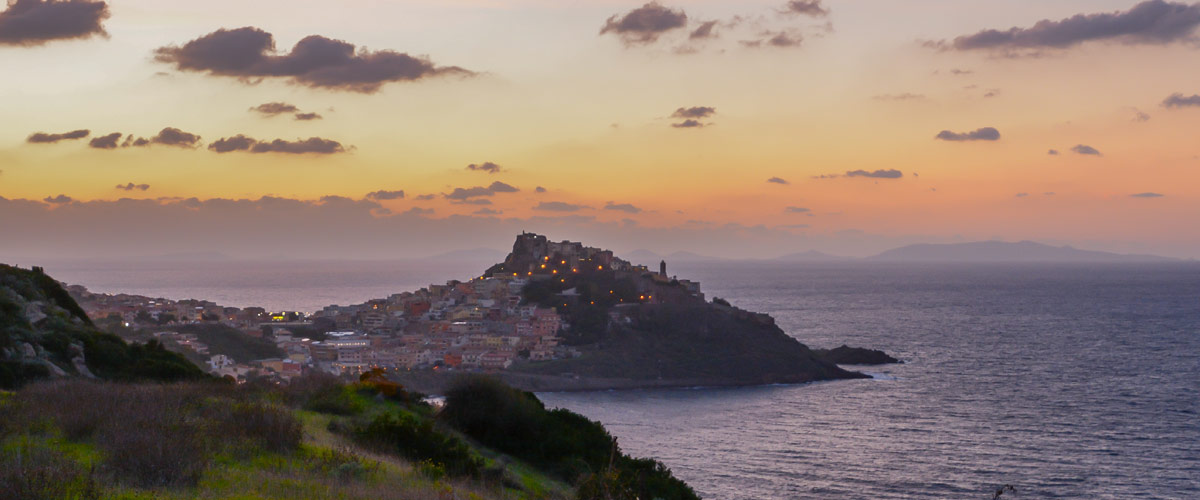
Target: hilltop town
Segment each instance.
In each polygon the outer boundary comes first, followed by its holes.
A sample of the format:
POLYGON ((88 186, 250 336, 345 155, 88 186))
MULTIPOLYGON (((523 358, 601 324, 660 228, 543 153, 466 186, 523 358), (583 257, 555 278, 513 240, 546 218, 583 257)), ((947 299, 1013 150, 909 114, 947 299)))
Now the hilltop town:
POLYGON ((555 242, 540 234, 522 233, 507 258, 470 282, 453 281, 354 305, 331 305, 313 313, 268 311, 259 307, 225 307, 206 300, 173 300, 124 294, 96 294, 77 284, 66 288, 93 320, 122 332, 143 332, 196 361, 213 374, 241 380, 265 377, 285 381, 311 371, 353 376, 376 368, 388 371, 504 371, 518 365, 582 357, 581 350, 568 344, 587 344, 589 339, 614 324, 629 324, 631 308, 643 304, 704 304, 700 283, 668 277, 664 261, 657 271, 631 264, 606 250, 568 241, 555 242), (239 334, 258 348, 247 352, 272 353, 269 357, 250 359, 214 348, 205 339, 219 339, 226 345, 239 334))

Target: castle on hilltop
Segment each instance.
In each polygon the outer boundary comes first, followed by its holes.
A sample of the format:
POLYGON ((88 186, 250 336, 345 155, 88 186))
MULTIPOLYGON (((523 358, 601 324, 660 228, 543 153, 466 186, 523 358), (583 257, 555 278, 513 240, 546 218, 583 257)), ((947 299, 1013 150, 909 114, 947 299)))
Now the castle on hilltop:
POLYGON ((614 255, 611 250, 585 246, 579 242, 564 241, 555 242, 540 234, 522 232, 515 241, 512 252, 507 256, 503 264, 494 267, 488 272, 494 277, 532 279, 536 280, 577 275, 588 275, 596 273, 614 273, 623 277, 638 278, 647 290, 665 285, 679 286, 690 296, 703 298, 699 283, 667 276, 665 260, 661 262, 657 274, 644 265, 635 265, 614 255))

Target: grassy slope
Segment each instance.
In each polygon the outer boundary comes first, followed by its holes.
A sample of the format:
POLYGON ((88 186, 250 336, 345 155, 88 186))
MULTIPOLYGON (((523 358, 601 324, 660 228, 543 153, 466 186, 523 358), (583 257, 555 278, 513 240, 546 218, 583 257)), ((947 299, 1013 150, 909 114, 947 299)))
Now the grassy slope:
MULTIPOLYGON (((275 452, 259 448, 249 452, 244 447, 234 446, 235 451, 213 453, 194 486, 139 487, 105 472, 105 454, 94 439, 66 439, 63 430, 52 424, 54 416, 40 419, 42 423, 24 427, 19 423, 23 418, 5 413, 16 408, 14 393, 0 392, 0 414, 8 423, 0 423, 0 484, 2 490, 24 477, 44 476, 57 483, 45 498, 118 499, 361 499, 451 500, 456 499, 566 499, 574 495, 570 487, 539 472, 526 464, 507 459, 509 472, 517 477, 524 491, 488 485, 472 480, 433 479, 422 473, 417 465, 397 456, 361 447, 343 435, 329 431, 330 423, 341 417, 304 410, 292 410, 303 427, 303 440, 295 450, 275 452), (7 462, 33 456, 52 457, 50 472, 19 470, 7 462)), ((400 404, 354 395, 364 418, 383 412, 414 412, 400 404)), ((491 463, 501 455, 474 444, 473 449, 491 463)))

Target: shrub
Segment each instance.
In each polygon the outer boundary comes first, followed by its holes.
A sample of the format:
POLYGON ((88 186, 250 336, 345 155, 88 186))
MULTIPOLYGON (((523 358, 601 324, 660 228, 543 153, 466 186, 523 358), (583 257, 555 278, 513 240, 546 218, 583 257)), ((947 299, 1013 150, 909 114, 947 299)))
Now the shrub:
POLYGON ((567 410, 547 411, 542 403, 531 393, 516 390, 492 378, 477 376, 469 376, 457 380, 447 392, 445 405, 440 416, 449 424, 485 444, 528 461, 564 479, 573 480, 583 473, 601 468, 608 462, 613 439, 601 425, 567 410))
POLYGON ((354 431, 356 439, 362 442, 388 448, 414 461, 427 461, 440 467, 441 473, 456 476, 477 475, 482 465, 482 460, 475 456, 467 445, 456 437, 450 436, 435 430, 431 421, 418 419, 407 414, 384 413, 378 415, 367 424, 359 427, 354 431))
POLYGON ((264 448, 276 452, 294 451, 303 440, 303 429, 301 424, 291 411, 277 406, 259 402, 234 403, 225 427, 234 435, 255 441, 264 448))
POLYGON ((285 396, 289 403, 307 410, 343 416, 360 414, 364 408, 364 403, 357 398, 352 388, 345 385, 336 377, 329 374, 316 372, 292 380, 284 390, 285 396))
POLYGON ((25 441, 4 444, 0 452, 0 500, 58 500, 62 499, 89 500, 100 498, 100 489, 96 483, 90 470, 60 452, 25 441))

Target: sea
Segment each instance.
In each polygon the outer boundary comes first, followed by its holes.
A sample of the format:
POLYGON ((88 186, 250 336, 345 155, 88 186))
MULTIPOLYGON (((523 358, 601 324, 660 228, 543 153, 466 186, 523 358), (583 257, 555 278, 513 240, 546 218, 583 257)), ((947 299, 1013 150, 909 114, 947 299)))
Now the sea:
MULTIPOLYGON (((550 406, 567 408, 603 423, 630 455, 657 458, 706 499, 990 499, 997 487, 1014 486, 1000 498, 1200 499, 1200 264, 955 264, 722 262, 671 264, 671 274, 701 281, 708 297, 721 297, 742 308, 771 314, 785 332, 811 347, 830 348, 844 344, 881 349, 903 360, 903 364, 853 368, 872 375, 872 379, 742 388, 698 388, 538 394, 550 406)), ((315 311, 326 305, 356 303, 452 278, 465 279, 487 267, 485 263, 429 262, 226 262, 222 263, 92 264, 47 264, 50 275, 103 292, 121 291, 170 298, 205 298, 228 306, 260 305, 275 310, 315 311)))

